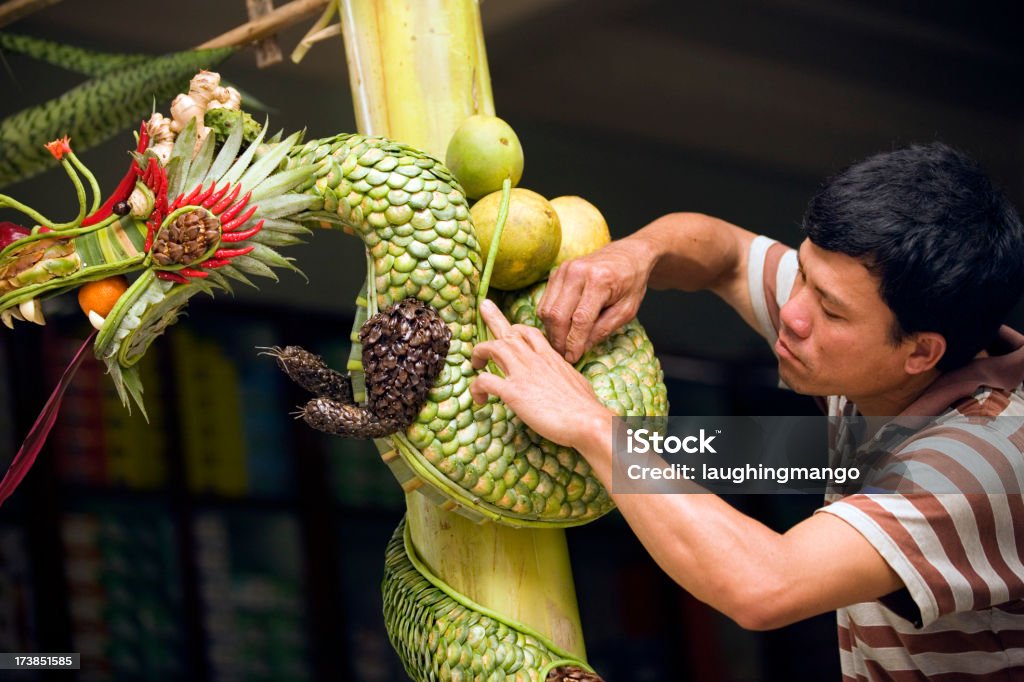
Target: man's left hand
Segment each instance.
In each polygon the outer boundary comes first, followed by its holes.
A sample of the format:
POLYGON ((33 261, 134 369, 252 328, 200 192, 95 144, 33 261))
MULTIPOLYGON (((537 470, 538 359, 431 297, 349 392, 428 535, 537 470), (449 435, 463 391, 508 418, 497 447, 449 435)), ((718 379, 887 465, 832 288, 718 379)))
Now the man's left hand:
POLYGON ((498 396, 530 427, 540 435, 557 443, 578 449, 588 437, 592 437, 595 424, 606 423, 611 428, 611 412, 599 402, 590 384, 579 372, 554 350, 540 330, 526 325, 512 325, 491 300, 484 300, 480 308, 481 315, 495 338, 475 345, 472 355, 472 366, 478 370, 484 368, 488 361, 493 361, 505 376, 484 372, 478 374, 471 385, 471 394, 478 405, 486 402, 488 394, 498 396))

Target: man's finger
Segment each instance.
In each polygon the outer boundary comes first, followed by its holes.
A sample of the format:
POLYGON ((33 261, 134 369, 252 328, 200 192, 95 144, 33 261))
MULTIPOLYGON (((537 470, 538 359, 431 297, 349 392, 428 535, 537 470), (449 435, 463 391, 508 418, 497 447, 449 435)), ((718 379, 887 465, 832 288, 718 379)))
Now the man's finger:
POLYGON ((573 278, 566 274, 558 288, 557 298, 551 298, 547 308, 546 316, 542 317, 550 344, 561 354, 565 353, 567 340, 572 318, 585 288, 583 278, 573 278))
POLYGON ((487 373, 482 373, 475 376, 470 385, 470 390, 473 400, 476 404, 481 405, 486 403, 489 395, 501 396, 505 380, 493 374, 487 373))
POLYGON ((546 326, 551 310, 551 306, 553 302, 557 300, 561 290, 564 277, 565 268, 563 263, 554 269, 549 275, 547 284, 539 302, 537 308, 537 313, 546 326))
POLYGON ((503 342, 496 340, 478 343, 473 348, 471 356, 471 363, 474 369, 481 370, 487 365, 488 361, 493 361, 503 373, 507 373, 503 342))
POLYGON ((511 323, 504 316, 496 304, 489 299, 485 299, 480 306, 480 312, 487 326, 495 338, 503 338, 511 331, 511 323))
POLYGON ((595 323, 587 340, 586 347, 589 348, 607 338, 614 332, 634 318, 635 314, 631 309, 630 304, 625 301, 620 302, 602 312, 595 323))
POLYGON ((605 299, 595 286, 584 289, 582 297, 571 317, 571 326, 566 337, 566 346, 564 356, 570 362, 575 362, 586 351, 586 343, 597 320, 601 313, 601 307, 605 299))

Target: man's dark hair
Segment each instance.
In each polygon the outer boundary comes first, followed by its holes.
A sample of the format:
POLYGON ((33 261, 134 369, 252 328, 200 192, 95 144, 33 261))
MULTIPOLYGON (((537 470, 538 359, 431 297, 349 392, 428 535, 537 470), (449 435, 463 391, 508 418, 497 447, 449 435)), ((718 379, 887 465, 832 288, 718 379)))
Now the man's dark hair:
POLYGON ((827 182, 811 201, 804 217, 804 229, 811 242, 820 248, 860 259, 880 281, 880 296, 897 318, 891 337, 895 344, 911 333, 926 331, 942 333, 948 347, 937 366, 944 372, 964 365, 993 340, 999 327, 1024 290, 1024 227, 1014 207, 975 161, 944 144, 936 143, 879 154, 851 166, 827 182))

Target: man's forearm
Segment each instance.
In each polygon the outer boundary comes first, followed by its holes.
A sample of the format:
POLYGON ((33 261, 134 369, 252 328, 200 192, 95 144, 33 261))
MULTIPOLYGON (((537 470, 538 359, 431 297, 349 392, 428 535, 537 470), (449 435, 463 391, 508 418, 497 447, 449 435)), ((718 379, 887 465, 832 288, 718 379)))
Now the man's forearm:
POLYGON ((778 627, 849 604, 871 600, 899 588, 902 583, 886 562, 861 534, 831 514, 817 514, 782 535, 730 506, 718 496, 700 491, 694 483, 694 493, 638 494, 616 492, 613 486, 613 448, 611 412, 594 410, 588 418, 585 434, 575 444, 591 465, 595 474, 609 491, 627 522, 655 561, 684 589, 747 628, 760 630, 778 627))
POLYGON ((698 213, 673 213, 659 218, 626 239, 638 241, 654 263, 648 285, 656 289, 677 289, 691 291, 717 288, 725 279, 742 274, 739 267, 745 260, 745 249, 750 242, 742 237, 748 235, 752 240, 753 234, 722 220, 698 213))
MULTIPOLYGON (((701 493, 694 483, 694 494, 617 494, 613 486, 613 446, 610 416, 599 429, 595 419, 592 436, 580 449, 605 487, 610 491, 618 508, 650 555, 673 580, 697 598, 729 616, 745 627, 761 627, 768 618, 758 610, 775 590, 784 591, 785 585, 772 586, 773 579, 766 563, 772 553, 777 553, 781 536, 757 521, 737 511, 713 494, 701 493)), ((664 463, 652 456, 651 467, 664 463)))

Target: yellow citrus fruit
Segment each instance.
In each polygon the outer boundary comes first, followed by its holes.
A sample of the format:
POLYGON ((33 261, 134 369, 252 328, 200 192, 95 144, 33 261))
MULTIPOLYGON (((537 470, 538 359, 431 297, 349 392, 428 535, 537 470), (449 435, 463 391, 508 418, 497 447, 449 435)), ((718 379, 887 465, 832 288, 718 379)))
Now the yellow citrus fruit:
MULTIPOLYGON (((538 193, 522 188, 513 188, 511 194, 508 217, 501 236, 490 285, 498 289, 511 290, 523 288, 546 277, 557 255, 561 241, 561 229, 557 213, 548 201, 538 193)), ((485 262, 495 230, 502 192, 498 191, 487 195, 478 201, 470 210, 485 262)))
POLYGON ((118 275, 104 279, 90 282, 82 286, 78 292, 79 305, 87 316, 91 310, 105 318, 113 308, 119 298, 128 288, 127 280, 124 276, 118 275))
POLYGON ((553 265, 558 265, 565 261, 582 256, 597 250, 611 241, 610 231, 606 221, 598 209, 588 201, 578 196, 562 196, 551 199, 549 203, 555 209, 560 221, 562 234, 561 245, 553 265))
POLYGON ((448 144, 446 155, 446 164, 462 186, 469 198, 477 198, 501 189, 504 178, 509 177, 513 187, 517 185, 522 175, 524 163, 523 152, 519 139, 512 128, 499 117, 486 115, 474 115, 465 119, 455 132, 448 144))

